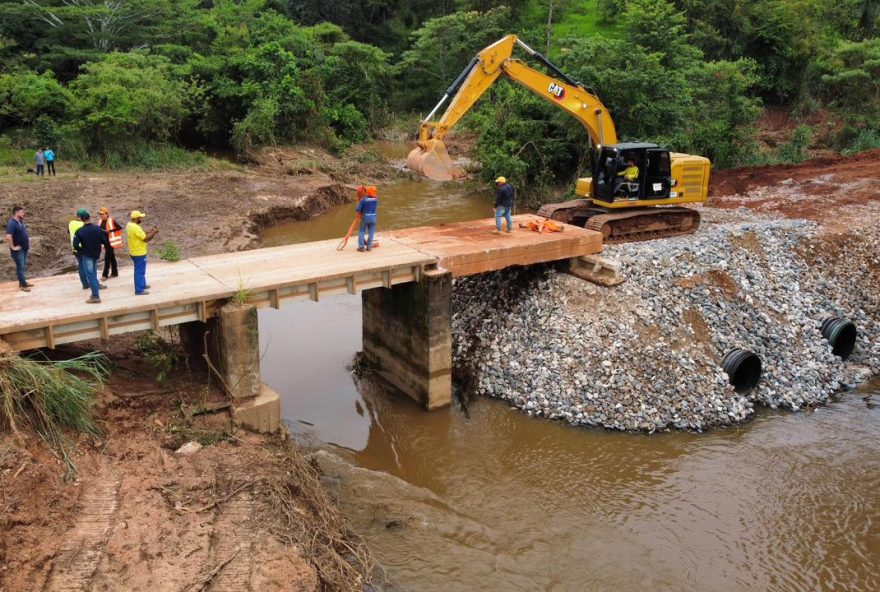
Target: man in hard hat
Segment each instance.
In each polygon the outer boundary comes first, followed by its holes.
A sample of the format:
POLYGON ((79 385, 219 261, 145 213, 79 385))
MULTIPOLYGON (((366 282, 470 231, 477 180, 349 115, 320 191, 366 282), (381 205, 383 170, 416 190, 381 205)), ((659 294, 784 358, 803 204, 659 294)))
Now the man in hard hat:
POLYGON ((376 186, 366 186, 366 195, 357 203, 356 210, 361 216, 361 220, 358 237, 358 246, 357 251, 361 252, 365 251, 371 251, 375 232, 378 205, 377 190, 376 186), (365 234, 368 234, 367 240, 365 242, 365 234))
POLYGON ((144 295, 149 294, 149 286, 146 282, 146 271, 148 247, 147 243, 153 239, 159 230, 157 226, 148 231, 144 230, 141 225, 146 214, 136 209, 130 213, 130 220, 125 229, 129 250, 134 266, 134 286, 136 295, 144 295))
POLYGON ((501 234, 502 226, 501 218, 506 218, 506 233, 512 233, 512 220, 511 215, 514 199, 514 189, 507 181, 505 177, 499 176, 495 181, 497 189, 493 208, 496 227, 495 234, 501 234))
POLYGON ((115 252, 122 244, 122 234, 123 230, 120 224, 111 216, 108 207, 101 207, 99 210, 100 228, 104 231, 108 238, 110 248, 105 251, 102 278, 103 280, 118 277, 118 265, 115 252))

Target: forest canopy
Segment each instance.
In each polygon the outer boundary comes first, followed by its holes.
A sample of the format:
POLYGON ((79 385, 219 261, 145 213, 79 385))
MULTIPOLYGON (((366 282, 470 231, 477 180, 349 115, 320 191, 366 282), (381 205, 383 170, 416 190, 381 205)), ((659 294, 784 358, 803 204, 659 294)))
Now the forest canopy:
MULTIPOLYGON (((515 33, 556 62, 565 73, 591 86, 610 109, 622 139, 650 141, 710 157, 715 166, 731 166, 774 157, 756 143, 756 123, 764 108, 783 109, 795 122, 827 121, 822 140, 835 150, 856 150, 880 146, 880 0, 591 0, 439 0, 341 0, 330 3, 313 0, 0 0, 0 132, 8 143, 31 144, 63 141, 69 152, 135 159, 141 146, 160 144, 199 150, 230 150, 244 156, 262 145, 309 140, 335 150, 366 140, 407 114, 425 114, 478 50, 508 33, 515 33)), ((584 161, 588 141, 577 123, 515 85, 503 82, 490 89, 461 125, 477 137, 476 154, 488 176, 503 167, 520 186, 535 189, 569 180, 584 161)), ((807 128, 798 141, 809 142, 814 134, 807 128)))

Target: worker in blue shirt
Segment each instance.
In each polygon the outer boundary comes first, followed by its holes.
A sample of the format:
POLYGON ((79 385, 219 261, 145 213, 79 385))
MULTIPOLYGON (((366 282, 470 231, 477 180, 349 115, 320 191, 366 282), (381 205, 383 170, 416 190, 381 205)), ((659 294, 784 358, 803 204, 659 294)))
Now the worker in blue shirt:
POLYGON ((44 151, 44 157, 46 163, 47 175, 55 176, 55 163, 56 157, 54 152, 51 148, 47 147, 44 151))
POLYGON ((378 205, 377 190, 376 186, 368 186, 364 198, 359 201, 356 207, 356 212, 360 214, 361 218, 358 239, 358 252, 370 251, 373 244, 376 222, 376 214, 378 205), (368 231, 368 238, 365 243, 365 235, 368 231))
POLYGON ((91 289, 91 296, 85 303, 101 303, 99 290, 107 287, 99 282, 97 274, 97 264, 103 250, 111 248, 106 233, 97 225, 92 222, 88 211, 81 209, 78 213, 78 217, 83 221, 84 225, 75 231, 72 242, 73 251, 80 257, 82 268, 85 273, 88 284, 91 289))

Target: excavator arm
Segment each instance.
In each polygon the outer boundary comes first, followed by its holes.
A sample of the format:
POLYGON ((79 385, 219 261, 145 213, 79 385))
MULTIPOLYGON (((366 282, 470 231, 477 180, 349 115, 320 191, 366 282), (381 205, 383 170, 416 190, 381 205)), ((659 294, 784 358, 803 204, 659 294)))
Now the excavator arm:
POLYGON ((575 117, 585 128, 593 144, 617 144, 616 129, 607 109, 592 91, 567 76, 539 53, 533 50, 514 35, 509 35, 479 52, 446 92, 437 105, 420 125, 418 145, 408 156, 407 161, 411 169, 433 179, 448 180, 458 176, 443 142, 446 134, 502 74, 575 117), (513 49, 518 45, 562 80, 543 73, 511 57, 513 49), (439 120, 431 121, 434 116, 453 93, 452 100, 439 120))

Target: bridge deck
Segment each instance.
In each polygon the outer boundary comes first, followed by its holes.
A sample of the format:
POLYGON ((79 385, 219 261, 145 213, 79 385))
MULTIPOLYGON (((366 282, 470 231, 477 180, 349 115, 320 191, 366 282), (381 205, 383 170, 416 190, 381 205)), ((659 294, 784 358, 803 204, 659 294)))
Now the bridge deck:
MULTIPOLYGON (((44 347, 194 321, 212 317, 214 308, 239 294, 259 307, 278 307, 284 302, 299 299, 319 300, 321 296, 344 293, 355 294, 362 290, 417 281, 424 269, 438 265, 449 269, 457 277, 508 267, 562 259, 600 252, 602 238, 595 232, 568 226, 565 232, 540 234, 517 228, 512 234, 492 235, 493 220, 470 222, 379 233, 380 246, 369 253, 358 253, 352 240, 344 251, 336 251, 338 239, 193 258, 171 263, 151 260, 147 273, 152 293, 141 297, 133 294, 132 267, 122 267, 119 278, 108 280, 100 304, 85 304, 89 292, 82 289, 75 273, 31 280, 36 285, 30 293, 19 292, 16 281, 0 283, 0 337, 16 350, 44 347)), ((515 223, 536 219, 530 216, 516 216, 515 223)))

